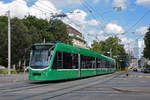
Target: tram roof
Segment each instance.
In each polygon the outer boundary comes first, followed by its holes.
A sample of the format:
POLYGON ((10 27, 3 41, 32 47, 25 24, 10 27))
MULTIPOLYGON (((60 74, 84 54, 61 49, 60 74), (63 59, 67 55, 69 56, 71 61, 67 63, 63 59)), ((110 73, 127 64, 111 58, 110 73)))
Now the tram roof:
MULTIPOLYGON (((79 51, 78 52, 79 48, 80 47, 69 45, 70 44, 60 43, 37 43, 32 45, 35 45, 33 46, 40 45, 55 45, 58 50, 60 50, 73 53, 78 53, 79 51)), ((106 56, 94 51, 89 50, 84 48, 80 48, 80 54, 83 55, 95 57, 106 60, 111 61, 116 61, 114 59, 106 56)))

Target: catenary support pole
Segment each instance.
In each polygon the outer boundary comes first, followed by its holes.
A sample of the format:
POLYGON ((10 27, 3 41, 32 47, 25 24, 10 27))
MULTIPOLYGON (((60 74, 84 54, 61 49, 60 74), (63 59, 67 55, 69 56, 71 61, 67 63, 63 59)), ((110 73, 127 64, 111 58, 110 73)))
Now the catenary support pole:
POLYGON ((10 69, 11 67, 11 34, 10 21, 10 11, 8 11, 8 75, 12 74, 11 73, 10 69))

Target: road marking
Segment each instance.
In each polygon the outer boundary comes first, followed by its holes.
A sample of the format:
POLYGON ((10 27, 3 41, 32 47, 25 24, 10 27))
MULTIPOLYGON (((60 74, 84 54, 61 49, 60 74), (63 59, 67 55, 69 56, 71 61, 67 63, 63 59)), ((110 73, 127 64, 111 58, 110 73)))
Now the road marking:
POLYGON ((138 76, 138 78, 143 78, 143 76, 138 76))
POLYGON ((139 77, 138 75, 138 78, 142 78, 144 77, 140 75, 139 77))
POLYGON ((150 78, 150 76, 143 76, 146 78, 150 78))
POLYGON ((138 78, 150 78, 150 76, 143 76, 139 75, 138 78))

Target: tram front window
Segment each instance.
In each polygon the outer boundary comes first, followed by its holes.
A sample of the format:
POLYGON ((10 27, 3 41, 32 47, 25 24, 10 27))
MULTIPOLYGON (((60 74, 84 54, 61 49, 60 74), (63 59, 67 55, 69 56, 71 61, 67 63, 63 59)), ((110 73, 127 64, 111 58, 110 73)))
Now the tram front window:
POLYGON ((50 58, 50 50, 49 52, 50 48, 44 48, 44 50, 42 46, 42 48, 40 47, 41 48, 37 47, 39 48, 35 47, 34 47, 32 52, 30 64, 30 67, 36 69, 40 69, 45 68, 49 66, 50 58))

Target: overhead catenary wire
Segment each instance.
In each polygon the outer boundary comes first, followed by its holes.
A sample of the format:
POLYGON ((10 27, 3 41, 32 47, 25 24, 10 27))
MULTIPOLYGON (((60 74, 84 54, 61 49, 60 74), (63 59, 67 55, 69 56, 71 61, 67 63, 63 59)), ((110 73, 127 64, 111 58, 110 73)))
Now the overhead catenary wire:
POLYGON ((96 10, 85 0, 83 0, 86 5, 90 8, 99 16, 100 16, 103 21, 106 22, 105 18, 101 15, 101 13, 96 10))
POLYGON ((149 10, 145 12, 143 16, 142 16, 132 25, 128 28, 129 29, 125 31, 124 34, 128 33, 131 29, 137 25, 140 21, 142 21, 143 18, 149 13, 150 13, 150 10, 149 10))
MULTIPOLYGON (((54 14, 52 13, 53 12, 47 9, 43 10, 42 7, 39 7, 38 5, 32 6, 32 8, 36 9, 42 12, 49 13, 49 14, 54 14), (41 10, 42 9, 42 10, 41 10), (46 10, 46 11, 45 10, 46 10)), ((69 21, 71 21, 72 23, 75 24, 76 26, 81 27, 81 26, 71 20, 67 15, 67 19, 69 19, 69 21)), ((85 31, 87 34, 89 34, 89 32, 87 32, 86 30, 82 30, 85 31)), ((99 41, 99 40, 96 38, 96 36, 93 36, 93 37, 99 41)), ((43 4, 44 6, 47 6, 47 5, 45 5, 44 3, 40 3, 43 4)), ((18 1, 18 3, 23 3, 18 1)), ((49 8, 52 8, 48 6, 49 8)), ((62 12, 62 13, 64 13, 62 12)), ((56 10, 55 10, 56 11, 56 10)), ((88 36, 88 35, 87 35, 88 36)), ((92 36, 92 35, 91 35, 92 36)), ((88 37, 87 38, 88 38, 88 37)))
MULTIPOLYGON (((93 13, 93 12, 89 6, 85 4, 86 3, 81 0, 80 1, 81 3, 84 8, 91 14, 94 19, 99 20, 97 18, 93 13)), ((103 26, 98 28, 96 27, 94 27, 98 30, 101 30, 101 28, 104 32, 104 27, 103 26)), ((101 26, 99 23, 98 24, 101 26)))
MULTIPOLYGON (((52 15, 54 13, 48 9, 41 7, 40 7, 35 4, 35 6, 32 6, 33 10, 34 9, 41 11, 42 13, 45 12, 44 13, 52 15), (46 10, 44 10, 44 9, 45 9, 46 10)), ((18 1, 16 2, 22 4, 24 4, 22 2, 18 1)), ((31 11, 30 7, 31 8, 30 6, 29 9, 30 12, 27 13, 31 13, 31 11)), ((27 2, 25 0, 23 1, 27 2)))
MULTIPOLYGON (((67 16, 65 17, 68 19, 77 26, 80 27, 81 27, 81 26, 74 22, 67 16)), ((39 2, 45 6, 47 6, 47 7, 52 9, 56 11, 57 13, 56 9, 54 9, 51 7, 47 5, 40 1, 39 2)), ((90 33, 85 30, 84 31, 88 34, 90 33)), ((62 13, 64 13, 63 11, 62 13)), ((95 37, 94 35, 93 37, 95 37)), ((37 6, 37 5, 36 4, 36 6, 37 6)), ((95 19, 96 19, 96 18, 95 17, 95 19)), ((91 36, 92 36, 92 35, 91 34, 91 36)), ((97 38, 97 40, 98 40, 98 39, 97 38)))
MULTIPOLYGON (((99 39, 92 35, 89 34, 91 33, 87 32, 89 31, 83 30, 84 31, 88 34, 86 35, 89 36, 89 35, 93 37, 97 40, 99 41, 99 39)), ((79 25, 73 21, 68 17, 66 17, 67 19, 77 26, 80 27, 80 25, 79 25)), ((88 37, 86 38, 90 39, 88 37)))

